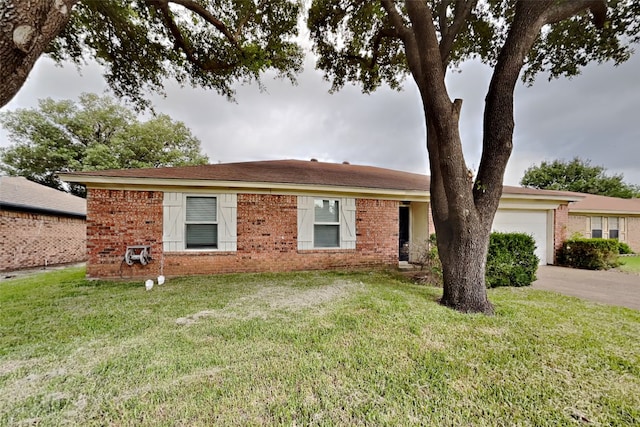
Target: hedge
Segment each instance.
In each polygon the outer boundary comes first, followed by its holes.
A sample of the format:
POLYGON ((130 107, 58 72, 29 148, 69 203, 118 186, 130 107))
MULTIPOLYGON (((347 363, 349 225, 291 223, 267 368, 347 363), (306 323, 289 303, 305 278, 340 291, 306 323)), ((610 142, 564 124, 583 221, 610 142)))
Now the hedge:
POLYGON ((618 254, 626 249, 615 239, 592 238, 590 239, 579 238, 565 241, 558 255, 558 264, 577 268, 595 270, 609 269, 620 265, 618 254))
POLYGON ((491 234, 486 267, 486 281, 487 287, 492 288, 502 286, 513 286, 518 287, 531 285, 532 282, 536 280, 535 274, 539 264, 539 259, 535 254, 535 242, 532 236, 522 233, 501 233, 495 232, 491 234))

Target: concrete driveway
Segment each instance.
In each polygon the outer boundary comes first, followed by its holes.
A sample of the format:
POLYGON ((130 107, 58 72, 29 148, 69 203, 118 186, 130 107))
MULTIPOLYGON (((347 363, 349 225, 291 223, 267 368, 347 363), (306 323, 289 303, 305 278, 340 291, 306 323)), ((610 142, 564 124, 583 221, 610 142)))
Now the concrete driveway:
POLYGON ((640 310, 640 275, 631 274, 614 271, 598 271, 584 270, 553 266, 540 266, 537 273, 537 280, 532 284, 534 289, 548 290, 597 302, 640 310))

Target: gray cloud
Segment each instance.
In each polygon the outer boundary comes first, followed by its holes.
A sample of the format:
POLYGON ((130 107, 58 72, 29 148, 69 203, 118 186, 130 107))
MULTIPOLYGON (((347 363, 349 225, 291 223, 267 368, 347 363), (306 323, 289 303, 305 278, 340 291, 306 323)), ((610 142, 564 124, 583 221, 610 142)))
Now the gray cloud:
MULTIPOLYGON (((292 158, 365 164, 422 173, 429 172, 425 143, 425 128, 420 101, 414 82, 407 78, 404 91, 397 92, 384 87, 370 95, 363 95, 358 87, 348 86, 336 94, 328 94, 329 85, 308 61, 305 72, 300 75, 297 87, 283 81, 265 78, 266 92, 262 93, 255 85, 238 86, 237 103, 231 103, 213 92, 190 88, 179 88, 175 83, 167 83, 167 97, 151 96, 156 110, 186 123, 200 140, 212 162, 224 162, 292 158)), ((543 76, 530 88, 519 86, 516 91, 516 128, 513 153, 505 179, 507 184, 516 184, 527 167, 542 160, 579 156, 606 167, 612 173, 624 173, 627 182, 640 183, 640 170, 636 163, 640 156, 640 86, 636 76, 640 74, 640 58, 636 57, 616 68, 608 64, 588 67, 582 75, 571 80, 545 81, 543 76)), ((42 59, 19 94, 5 109, 36 106, 38 98, 75 99, 82 91, 103 92, 106 88, 97 65, 89 65, 80 77, 73 67, 56 68, 49 59, 42 59)), ((482 135, 482 112, 491 70, 480 63, 467 63, 461 73, 450 73, 447 80, 451 97, 464 99, 461 121, 461 133, 468 165, 475 170, 479 163, 482 135)), ((0 133, 0 145, 6 145, 6 134, 0 133)))

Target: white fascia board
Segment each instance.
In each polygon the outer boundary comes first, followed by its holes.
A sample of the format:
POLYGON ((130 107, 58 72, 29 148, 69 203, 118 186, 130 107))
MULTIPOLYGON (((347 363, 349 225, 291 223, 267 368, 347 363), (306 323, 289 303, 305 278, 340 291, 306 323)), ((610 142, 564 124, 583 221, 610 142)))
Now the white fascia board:
POLYGON ((501 200, 527 200, 552 201, 560 203, 565 202, 575 202, 584 199, 584 196, 572 196, 550 195, 539 195, 519 194, 503 193, 501 200))
POLYGON ((57 175, 65 181, 82 183, 90 188, 97 188, 131 190, 145 190, 195 192, 209 191, 214 192, 244 192, 254 194, 298 195, 299 194, 336 195, 356 197, 365 197, 390 200, 402 200, 429 202, 429 191, 413 190, 381 189, 373 188, 301 184, 232 181, 203 180, 128 178, 122 178, 76 175, 72 173, 61 173, 57 175))
POLYGON ((579 209, 571 209, 570 207, 569 212, 570 215, 574 214, 597 216, 612 216, 621 215, 640 216, 640 211, 615 210, 601 210, 579 209))

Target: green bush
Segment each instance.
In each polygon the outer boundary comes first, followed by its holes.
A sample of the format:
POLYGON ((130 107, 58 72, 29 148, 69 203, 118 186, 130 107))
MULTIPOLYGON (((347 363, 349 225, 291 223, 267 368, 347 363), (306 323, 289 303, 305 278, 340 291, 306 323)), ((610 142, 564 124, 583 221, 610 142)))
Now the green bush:
POLYGON ((618 253, 621 254, 634 254, 633 250, 631 249, 629 245, 623 242, 619 242, 618 240, 618 253))
POLYGON ((595 270, 604 270, 619 266, 620 264, 618 257, 619 251, 621 247, 620 242, 614 239, 590 238, 592 239, 573 239, 565 241, 558 255, 558 263, 564 265, 576 268, 595 270))
POLYGON ((486 270, 486 279, 487 287, 492 288, 502 286, 529 286, 536 278, 535 274, 537 270, 539 262, 539 258, 535 255, 535 241, 531 236, 523 233, 501 233, 493 232, 490 237, 490 242, 488 252, 486 270))

